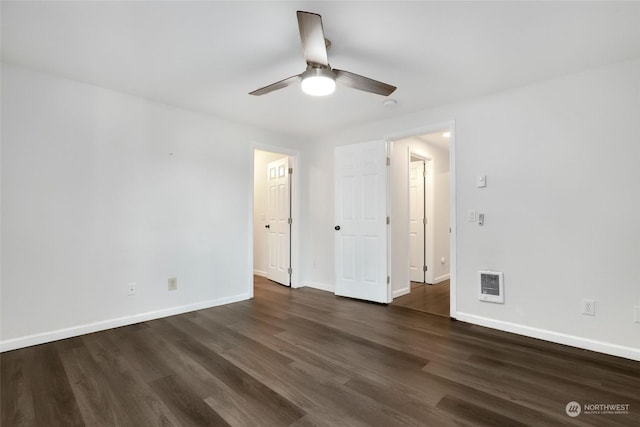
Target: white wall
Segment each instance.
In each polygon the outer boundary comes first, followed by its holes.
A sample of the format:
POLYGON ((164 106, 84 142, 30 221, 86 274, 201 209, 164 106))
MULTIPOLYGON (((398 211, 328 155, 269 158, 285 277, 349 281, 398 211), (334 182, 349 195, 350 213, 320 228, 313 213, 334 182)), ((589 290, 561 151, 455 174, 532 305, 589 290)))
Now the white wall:
POLYGON ((448 278, 451 269, 450 250, 451 250, 450 241, 451 236, 450 231, 451 222, 450 219, 450 177, 449 151, 431 147, 429 151, 433 154, 434 203, 434 282, 437 283, 448 278))
POLYGON ((433 228, 433 253, 432 260, 427 262, 433 273, 434 283, 448 279, 450 258, 449 228, 450 224, 449 213, 449 152, 419 138, 410 137, 401 139, 393 142, 393 150, 391 154, 390 180, 391 204, 391 278, 392 292, 396 295, 405 294, 409 287, 409 226, 408 222, 409 214, 408 172, 409 153, 413 153, 430 160, 431 174, 433 185, 429 190, 433 190, 433 203, 430 220, 433 228), (442 258, 446 259, 444 263, 440 263, 442 258))
POLYGON ((266 277, 267 273, 269 252, 268 245, 268 232, 265 226, 267 224, 268 194, 267 165, 271 162, 287 156, 280 154, 258 150, 254 150, 254 208, 253 225, 254 258, 253 263, 254 273, 266 277))
POLYGON ((389 214, 390 218, 389 234, 390 244, 390 269, 389 273, 391 289, 393 298, 409 293, 410 289, 409 255, 410 251, 409 232, 409 191, 408 186, 410 153, 408 141, 394 141, 391 147, 390 155, 391 163, 389 170, 390 202, 389 214))
MULTIPOLYGON (((248 297, 253 266, 251 198, 253 159, 251 140, 271 145, 294 144, 282 137, 122 94, 10 66, 2 66, 1 228, 2 262, 1 340, 3 349, 248 297), (166 279, 177 275, 179 291, 168 293, 166 279), (126 288, 128 282, 137 282, 138 294, 128 298, 126 288)), ((640 237, 639 146, 640 122, 640 59, 605 67, 482 98, 369 124, 320 137, 304 148, 301 169, 301 283, 328 289, 333 288, 333 146, 372 140, 455 119, 457 203, 457 318, 640 360, 640 324, 633 322, 632 307, 640 304, 640 237), (476 299, 476 270, 489 268, 505 272, 506 304, 484 304, 476 299), (584 297, 596 299, 596 317, 580 315, 580 300, 584 297), (487 214, 485 227, 463 221, 469 208, 487 214), (476 189, 475 177, 487 173, 488 188, 476 189)))
POLYGON ((2 272, 1 341, 4 350, 25 345, 250 297, 253 263, 251 251, 253 142, 277 145, 288 142, 283 136, 275 135, 104 89, 54 77, 17 67, 2 65, 2 272), (168 277, 178 278, 178 290, 170 293, 167 288, 168 277), (127 296, 127 283, 137 283, 137 296, 127 296))
POLYGON ((334 240, 335 236, 334 195, 334 159, 333 144, 329 142, 327 146, 320 143, 311 143, 305 148, 306 154, 301 163, 299 179, 301 183, 300 201, 301 221, 301 247, 303 268, 301 284, 334 292, 334 240))
POLYGON ((633 305, 640 305, 640 222, 640 192, 636 189, 640 178, 640 145, 637 140, 640 133, 640 59, 599 68, 502 93, 365 125, 322 137, 316 141, 306 183, 307 230, 314 242, 305 246, 305 255, 316 264, 306 271, 305 282, 329 287, 334 281, 330 262, 333 256, 331 187, 326 180, 333 175, 331 155, 334 146, 380 138, 455 119, 457 208, 457 315, 459 319, 640 360, 640 323, 633 322, 633 305), (477 300, 476 275, 481 268, 504 271, 506 298, 504 306, 477 300), (580 313, 582 297, 596 299, 596 317, 585 316, 580 313), (469 208, 486 214, 485 227, 464 221, 469 208), (481 190, 476 187, 477 174, 487 174, 488 187, 481 190))

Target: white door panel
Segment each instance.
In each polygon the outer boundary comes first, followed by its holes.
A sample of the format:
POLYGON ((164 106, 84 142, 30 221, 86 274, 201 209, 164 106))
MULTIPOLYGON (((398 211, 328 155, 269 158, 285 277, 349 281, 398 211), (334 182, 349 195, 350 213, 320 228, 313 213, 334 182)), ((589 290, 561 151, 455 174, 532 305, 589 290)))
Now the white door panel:
POLYGON ((425 229, 424 222, 425 214, 424 191, 424 181, 425 161, 411 161, 409 167, 409 239, 410 245, 409 258, 410 273, 410 281, 423 283, 425 279, 424 267, 425 263, 425 229))
POLYGON ((336 294, 349 297, 379 302, 390 302, 389 288, 387 282, 387 185, 386 144, 383 140, 374 142, 337 147, 335 151, 335 225, 340 228, 335 231, 335 252, 336 294))
POLYGON ((289 222, 290 208, 289 175, 289 157, 284 157, 268 164, 267 168, 268 188, 268 210, 267 215, 268 219, 269 249, 269 260, 267 272, 267 277, 271 280, 284 285, 290 285, 289 267, 290 263, 290 226, 289 222))
POLYGON ((424 226, 424 240, 423 238, 425 266, 427 266, 427 270, 424 276, 424 283, 433 284, 434 272, 434 265, 435 261, 433 255, 433 247, 434 243, 433 238, 434 211, 433 206, 433 163, 430 159, 425 162, 424 177, 424 195, 423 199, 424 209, 424 214, 426 222, 424 226))

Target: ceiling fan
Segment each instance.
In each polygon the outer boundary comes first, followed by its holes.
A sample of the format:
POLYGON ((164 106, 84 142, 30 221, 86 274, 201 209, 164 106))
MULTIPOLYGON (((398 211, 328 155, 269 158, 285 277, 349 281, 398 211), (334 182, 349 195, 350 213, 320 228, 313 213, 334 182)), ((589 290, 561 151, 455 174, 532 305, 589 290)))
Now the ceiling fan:
POLYGON ((397 87, 347 71, 330 68, 326 51, 330 44, 324 35, 321 15, 308 12, 298 11, 297 16, 302 45, 307 66, 306 70, 302 73, 269 85, 251 92, 250 95, 260 96, 301 82, 302 91, 310 95, 319 96, 329 95, 335 90, 336 82, 352 88, 380 95, 387 96, 395 91, 397 87))

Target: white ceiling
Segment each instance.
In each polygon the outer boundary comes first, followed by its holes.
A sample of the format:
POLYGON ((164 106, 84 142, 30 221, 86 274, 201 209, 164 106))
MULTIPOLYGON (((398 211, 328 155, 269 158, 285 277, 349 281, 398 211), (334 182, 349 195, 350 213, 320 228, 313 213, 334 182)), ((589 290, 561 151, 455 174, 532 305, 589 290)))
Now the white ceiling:
POLYGON ((1 2, 2 60, 166 103, 281 132, 299 135, 315 135, 362 123, 383 119, 583 70, 587 68, 640 57, 640 3, 636 2, 310 2, 177 2, 1 2), (322 14, 326 36, 333 42, 329 55, 330 65, 399 86, 393 97, 399 101, 395 108, 383 108, 383 97, 341 87, 328 98, 312 98, 301 93, 299 87, 291 87, 260 97, 248 96, 250 91, 305 70, 297 28, 296 9, 322 14))

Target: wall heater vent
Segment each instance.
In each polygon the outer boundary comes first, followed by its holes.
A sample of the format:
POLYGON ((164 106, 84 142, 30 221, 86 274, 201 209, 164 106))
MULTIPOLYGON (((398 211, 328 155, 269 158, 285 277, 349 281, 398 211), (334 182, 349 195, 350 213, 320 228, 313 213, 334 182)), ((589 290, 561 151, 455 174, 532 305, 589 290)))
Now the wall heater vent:
POLYGON ((504 303, 504 285, 503 274, 502 272, 484 271, 478 271, 479 299, 482 301, 497 303, 504 303))

